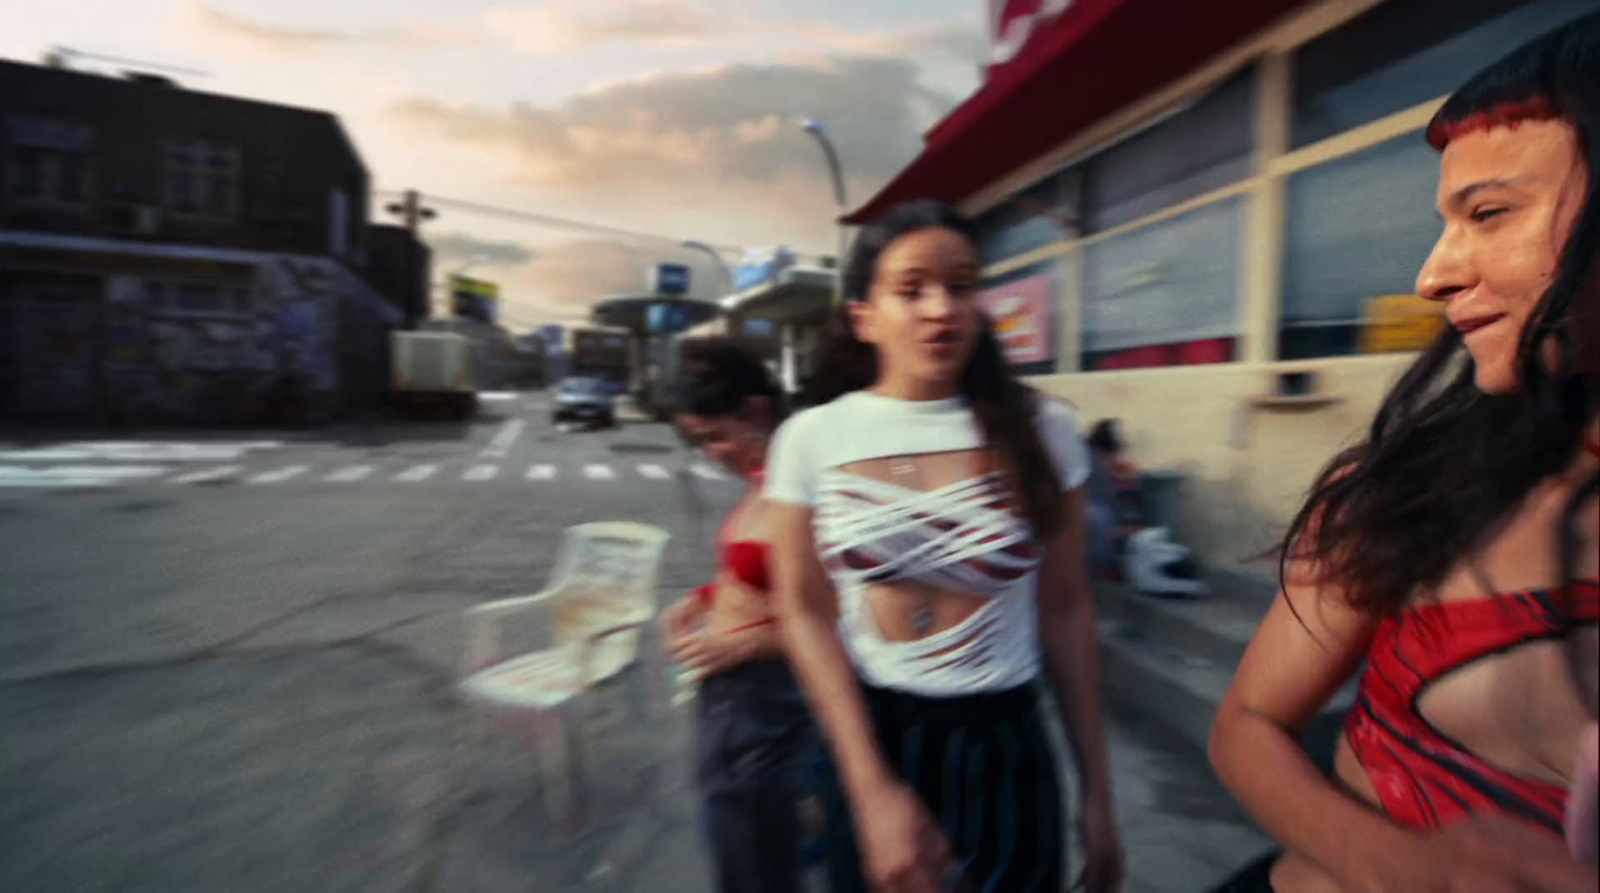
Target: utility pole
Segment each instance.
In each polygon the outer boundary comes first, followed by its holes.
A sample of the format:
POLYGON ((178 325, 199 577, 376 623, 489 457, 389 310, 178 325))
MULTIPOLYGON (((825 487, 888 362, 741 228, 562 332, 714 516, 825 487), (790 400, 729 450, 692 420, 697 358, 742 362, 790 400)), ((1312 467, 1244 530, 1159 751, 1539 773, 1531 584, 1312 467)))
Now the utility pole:
POLYGON ((421 194, 412 188, 402 192, 402 201, 389 203, 384 209, 389 213, 400 218, 404 227, 413 238, 420 237, 420 226, 422 222, 434 219, 437 215, 433 209, 423 206, 421 194))

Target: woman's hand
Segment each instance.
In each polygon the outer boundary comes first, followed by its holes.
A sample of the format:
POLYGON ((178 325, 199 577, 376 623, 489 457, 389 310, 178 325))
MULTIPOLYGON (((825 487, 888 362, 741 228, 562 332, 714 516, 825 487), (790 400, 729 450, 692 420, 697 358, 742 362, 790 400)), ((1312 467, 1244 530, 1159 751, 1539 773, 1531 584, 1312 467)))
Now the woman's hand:
POLYGON ((1370 864, 1368 872, 1352 872, 1362 879, 1359 888, 1377 893, 1594 893, 1600 880, 1594 868, 1576 865, 1561 838, 1530 824, 1502 816, 1479 816, 1456 823, 1430 836, 1418 839, 1415 846, 1392 850, 1370 864))
POLYGON ((665 640, 669 648, 679 639, 686 635, 706 612, 705 600, 701 594, 705 587, 687 593, 662 611, 660 615, 660 623, 665 640))
POLYGON ((855 805, 855 823, 865 873, 872 889, 881 893, 943 893, 951 859, 949 845, 924 804, 910 788, 900 783, 889 783, 858 799, 855 805))
POLYGON ((1110 803, 1102 798, 1088 798, 1085 803, 1081 829, 1086 860, 1084 876, 1086 893, 1115 893, 1120 889, 1124 869, 1120 844, 1110 803))
POLYGON ((751 660, 753 655, 753 637, 747 634, 718 632, 710 630, 685 633, 670 641, 669 647, 674 661, 693 670, 698 679, 714 675, 751 660))

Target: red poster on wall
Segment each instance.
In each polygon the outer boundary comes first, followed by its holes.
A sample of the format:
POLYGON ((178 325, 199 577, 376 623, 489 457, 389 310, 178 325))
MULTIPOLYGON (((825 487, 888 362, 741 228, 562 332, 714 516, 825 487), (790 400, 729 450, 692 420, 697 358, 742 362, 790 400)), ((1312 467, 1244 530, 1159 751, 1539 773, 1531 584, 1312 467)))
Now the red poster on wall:
POLYGON ((1016 280, 986 289, 979 294, 978 301, 993 321, 996 334, 1004 348, 1008 362, 1015 365, 1043 362, 1051 360, 1053 347, 1052 331, 1053 281, 1050 274, 1045 273, 1016 280))

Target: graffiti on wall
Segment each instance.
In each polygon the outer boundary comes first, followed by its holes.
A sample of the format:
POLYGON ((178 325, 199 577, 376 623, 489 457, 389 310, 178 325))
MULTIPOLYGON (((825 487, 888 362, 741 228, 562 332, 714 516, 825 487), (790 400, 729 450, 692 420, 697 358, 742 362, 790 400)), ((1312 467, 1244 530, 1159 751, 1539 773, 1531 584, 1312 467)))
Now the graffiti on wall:
MULTIPOLYGON (((387 333, 402 317, 348 269, 331 259, 262 255, 254 266, 239 266, 227 280, 219 280, 229 295, 214 312, 172 302, 172 283, 203 282, 217 275, 213 267, 178 260, 159 272, 95 277, 80 301, 13 301, 17 342, 31 345, 21 384, 11 390, 40 398, 27 402, 6 390, 0 408, 30 413, 35 403, 48 403, 50 409, 105 417, 113 421, 170 420, 191 423, 270 423, 288 418, 325 419, 350 400, 343 390, 351 377, 363 382, 362 406, 380 401, 388 369, 364 367, 386 363, 387 333), (69 400, 57 381, 64 368, 83 380, 69 400), (57 330, 74 332, 79 343, 70 349, 57 330), (249 285, 248 301, 239 301, 240 285, 249 285), (92 316, 79 321, 77 308, 92 316)), ((71 276, 42 278, 38 287, 60 290, 71 276)))
POLYGON ((158 367, 170 371, 197 371, 216 372, 227 371, 272 372, 278 368, 278 358, 272 347, 274 327, 264 319, 238 322, 186 321, 161 320, 151 323, 149 330, 153 357, 158 367))

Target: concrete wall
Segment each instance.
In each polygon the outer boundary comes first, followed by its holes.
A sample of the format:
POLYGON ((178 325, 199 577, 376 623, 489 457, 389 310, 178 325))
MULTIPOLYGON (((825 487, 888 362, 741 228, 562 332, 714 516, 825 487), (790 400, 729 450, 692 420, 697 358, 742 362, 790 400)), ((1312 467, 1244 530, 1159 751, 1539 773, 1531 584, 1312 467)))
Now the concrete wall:
POLYGON ((1028 380, 1032 386, 1077 406, 1085 430, 1100 418, 1116 417, 1128 444, 1128 458, 1147 470, 1173 470, 1183 475, 1177 535, 1211 565, 1238 566, 1273 543, 1297 509, 1316 473, 1341 449, 1362 436, 1388 389, 1416 356, 1408 353, 1291 363, 1253 364, 1241 363, 1043 376, 1028 380), (1333 399, 1325 405, 1286 401, 1276 405, 1259 405, 1253 398, 1276 393, 1278 375, 1301 371, 1316 373, 1317 393, 1333 399))

